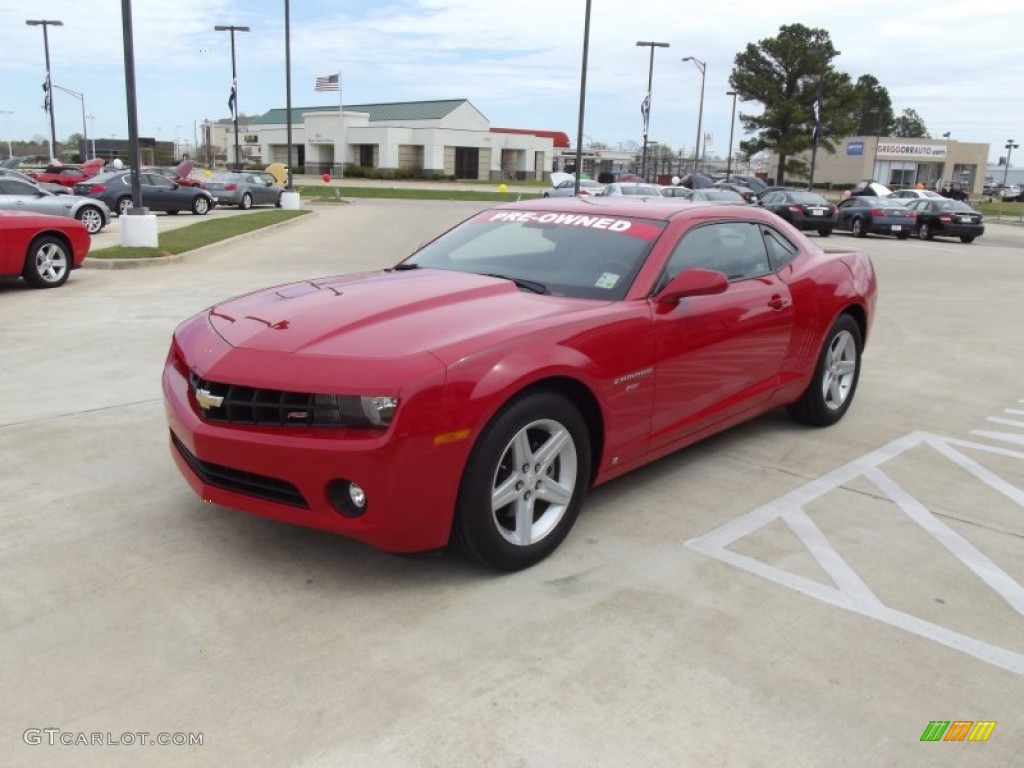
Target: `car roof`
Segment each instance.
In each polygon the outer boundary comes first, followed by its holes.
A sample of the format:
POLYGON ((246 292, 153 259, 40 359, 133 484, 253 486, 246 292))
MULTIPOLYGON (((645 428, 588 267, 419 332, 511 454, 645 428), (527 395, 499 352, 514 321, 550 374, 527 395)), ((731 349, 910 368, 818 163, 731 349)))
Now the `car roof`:
POLYGON ((677 199, 653 195, 630 197, 570 197, 538 199, 513 202, 496 206, 497 209, 557 211, 567 213, 602 216, 618 216, 666 221, 683 216, 705 217, 709 213, 716 213, 728 218, 749 218, 771 223, 777 220, 771 212, 753 206, 724 202, 690 202, 682 206, 677 199))

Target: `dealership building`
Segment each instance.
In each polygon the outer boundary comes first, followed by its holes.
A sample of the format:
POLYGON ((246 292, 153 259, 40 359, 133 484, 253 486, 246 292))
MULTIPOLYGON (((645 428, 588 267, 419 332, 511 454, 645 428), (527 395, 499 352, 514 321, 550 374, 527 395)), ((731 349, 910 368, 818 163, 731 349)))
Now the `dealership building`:
MULTIPOLYGON (((291 112, 293 164, 307 173, 340 173, 343 164, 469 179, 498 180, 542 180, 552 168, 555 148, 569 146, 567 134, 553 131, 492 127, 486 117, 466 99, 292 108, 291 112)), ((239 146, 242 163, 260 167, 274 162, 287 163, 287 109, 273 109, 239 127, 239 146)), ((219 121, 224 130, 211 140, 223 140, 228 163, 234 163, 234 131, 219 121)))
MULTIPOLYGON (((920 183, 929 188, 955 183, 973 195, 981 195, 988 161, 989 144, 961 142, 946 138, 938 139, 867 136, 856 136, 837 140, 835 153, 818 150, 815 166, 815 184, 845 185, 866 179, 874 179, 893 189, 913 187, 920 183)), ((810 163, 810 151, 801 155, 806 162, 810 163)))

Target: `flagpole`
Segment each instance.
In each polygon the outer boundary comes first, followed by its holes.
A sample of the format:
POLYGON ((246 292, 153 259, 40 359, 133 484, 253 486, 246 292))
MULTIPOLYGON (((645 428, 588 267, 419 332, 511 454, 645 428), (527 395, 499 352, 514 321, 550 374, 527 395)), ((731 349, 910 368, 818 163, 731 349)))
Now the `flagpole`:
POLYGON ((339 145, 341 153, 341 157, 338 164, 338 178, 345 180, 345 116, 344 99, 341 81, 341 69, 339 66, 338 71, 338 125, 341 130, 341 141, 339 145))

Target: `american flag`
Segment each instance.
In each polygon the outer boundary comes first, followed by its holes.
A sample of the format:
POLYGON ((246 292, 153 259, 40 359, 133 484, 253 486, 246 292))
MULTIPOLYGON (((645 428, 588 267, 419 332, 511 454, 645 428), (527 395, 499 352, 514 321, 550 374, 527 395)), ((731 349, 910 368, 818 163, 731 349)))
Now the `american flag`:
POLYGON ((642 102, 640 108, 643 120, 643 135, 648 136, 651 99, 651 93, 648 92, 642 102))
POLYGON ((317 77, 315 83, 315 91, 318 92, 339 91, 340 89, 339 74, 333 74, 333 75, 317 77))

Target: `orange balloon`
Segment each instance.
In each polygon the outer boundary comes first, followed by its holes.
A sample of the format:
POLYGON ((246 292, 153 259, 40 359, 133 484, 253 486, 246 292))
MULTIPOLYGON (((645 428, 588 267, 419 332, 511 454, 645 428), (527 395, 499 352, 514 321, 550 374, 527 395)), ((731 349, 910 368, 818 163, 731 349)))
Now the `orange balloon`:
POLYGON ((331 176, 329 173, 325 173, 322 175, 322 179, 324 183, 329 183, 331 180, 331 176))

